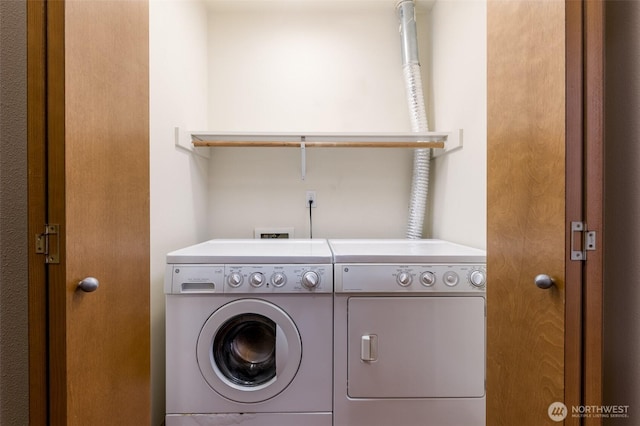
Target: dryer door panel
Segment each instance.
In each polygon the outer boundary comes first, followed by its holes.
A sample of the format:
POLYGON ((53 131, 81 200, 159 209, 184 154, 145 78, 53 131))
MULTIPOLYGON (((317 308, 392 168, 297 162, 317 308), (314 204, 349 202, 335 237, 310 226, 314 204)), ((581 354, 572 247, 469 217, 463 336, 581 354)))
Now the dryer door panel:
POLYGON ((485 391, 485 299, 480 297, 353 297, 348 300, 348 395, 353 398, 483 397, 485 391))

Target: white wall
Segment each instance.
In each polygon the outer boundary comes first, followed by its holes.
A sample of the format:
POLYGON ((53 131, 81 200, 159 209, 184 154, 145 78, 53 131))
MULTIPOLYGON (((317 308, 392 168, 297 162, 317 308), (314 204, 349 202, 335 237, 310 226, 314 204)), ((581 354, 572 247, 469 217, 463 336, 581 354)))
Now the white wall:
POLYGON ((432 77, 430 81, 429 101, 432 113, 430 118, 432 127, 440 130, 463 129, 463 149, 436 159, 433 167, 431 188, 432 210, 431 219, 427 224, 433 237, 457 242, 480 248, 486 248, 486 29, 486 2, 476 0, 463 1, 455 0, 439 0, 432 8, 428 25, 431 34, 432 54, 431 61, 432 77))
MULTIPOLYGON (((306 2, 302 5, 267 2, 211 3, 209 42, 209 128, 228 131, 285 131, 406 132, 411 131, 402 73, 396 2, 306 2)), ((304 204, 306 190, 316 190, 318 206, 313 212, 313 237, 367 237, 400 238, 405 237, 413 152, 406 149, 307 149, 307 179, 301 180, 299 151, 295 149, 213 148, 209 182, 209 214, 211 237, 252 237, 255 226, 295 227, 295 237, 309 236, 308 210, 304 204)), ((446 2, 434 6, 438 19, 430 19, 427 6, 420 5, 418 21, 423 79, 428 103, 437 106, 430 112, 431 130, 465 129, 465 149, 433 162, 432 170, 433 204, 426 218, 434 217, 433 225, 427 220, 425 237, 432 235, 483 248, 485 244, 486 107, 484 2, 446 2), (435 58, 431 80, 431 47, 435 58)))
MULTIPOLYGON (((238 131, 339 131, 350 132, 411 131, 403 86, 397 19, 393 2, 359 5, 355 3, 307 2, 303 6, 273 2, 215 6, 210 13, 209 88, 209 124, 212 129, 238 131)), ((296 149, 235 149, 219 148, 212 151, 209 209, 212 237, 252 237, 255 226, 294 226, 296 237, 309 237, 308 212, 305 203, 305 190, 316 190, 318 207, 313 210, 314 237, 404 237, 408 201, 411 155, 410 150, 352 149, 307 149, 307 173, 305 181, 301 179, 300 151, 296 149)))
POLYGON ((606 146, 605 165, 605 231, 604 352, 604 403, 610 405, 630 405, 629 418, 607 419, 605 425, 636 425, 640 423, 640 312, 640 174, 640 69, 640 2, 632 1, 606 1, 606 19, 605 142, 606 146))
POLYGON ((201 63, 207 52, 207 15, 203 2, 152 0, 149 5, 150 13, 150 148, 151 244, 151 323, 152 425, 159 425, 163 421, 165 401, 164 385, 165 353, 164 328, 164 298, 163 287, 165 256, 168 252, 206 239, 208 222, 206 216, 208 162, 200 157, 182 151, 174 146, 174 125, 186 128, 200 128, 206 125, 207 103, 206 99, 207 77, 207 67, 201 63))

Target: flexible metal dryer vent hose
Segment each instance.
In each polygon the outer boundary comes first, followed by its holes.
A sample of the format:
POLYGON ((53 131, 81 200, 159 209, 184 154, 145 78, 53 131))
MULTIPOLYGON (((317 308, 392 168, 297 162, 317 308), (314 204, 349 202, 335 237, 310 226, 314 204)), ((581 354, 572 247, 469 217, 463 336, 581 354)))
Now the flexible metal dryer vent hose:
MULTIPOLYGON (((402 46, 402 58, 406 93, 410 114, 412 132, 428 132, 428 126, 426 110, 424 100, 417 44, 417 33, 415 15, 415 4, 413 0, 402 0, 397 3, 396 7, 400 23, 400 30, 402 46)), ((410 239, 421 239, 427 203, 429 185, 430 149, 414 149, 413 173, 410 198, 408 223, 406 236, 410 239)))

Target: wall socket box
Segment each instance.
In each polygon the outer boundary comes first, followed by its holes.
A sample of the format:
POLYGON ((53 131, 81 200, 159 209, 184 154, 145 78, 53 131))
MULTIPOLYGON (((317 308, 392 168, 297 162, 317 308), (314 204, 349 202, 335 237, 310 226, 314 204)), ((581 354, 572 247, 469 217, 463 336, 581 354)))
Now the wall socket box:
POLYGON ((305 206, 308 208, 311 201, 311 205, 312 209, 317 207, 317 202, 316 191, 313 191, 309 190, 311 191, 306 191, 305 206))
POLYGON ((273 228, 269 227, 263 228, 254 228, 254 239, 290 239, 294 238, 294 228, 292 227, 273 228))

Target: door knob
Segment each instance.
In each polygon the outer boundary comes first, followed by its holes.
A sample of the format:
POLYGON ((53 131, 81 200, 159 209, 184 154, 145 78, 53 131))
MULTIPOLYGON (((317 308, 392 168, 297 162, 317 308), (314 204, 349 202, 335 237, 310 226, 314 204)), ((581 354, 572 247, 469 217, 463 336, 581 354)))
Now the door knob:
POLYGON ((537 287, 541 289, 548 289, 556 284, 553 279, 548 275, 544 274, 540 274, 535 277, 534 281, 537 287))
POLYGON ((77 287, 81 290, 85 292, 93 292, 98 289, 99 285, 99 281, 96 278, 92 277, 87 277, 79 282, 77 287))

